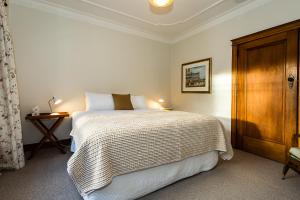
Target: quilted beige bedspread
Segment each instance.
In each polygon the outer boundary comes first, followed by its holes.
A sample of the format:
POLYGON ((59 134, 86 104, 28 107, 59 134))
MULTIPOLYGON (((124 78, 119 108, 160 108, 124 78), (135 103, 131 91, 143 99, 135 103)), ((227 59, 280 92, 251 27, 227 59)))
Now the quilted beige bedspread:
POLYGON ((224 134, 223 130, 219 121, 213 117, 209 116, 191 113, 175 111, 146 111, 140 112, 134 111, 118 112, 114 111, 103 114, 86 115, 79 120, 73 126, 72 135, 76 140, 78 149, 72 156, 68 162, 68 172, 79 192, 83 195, 105 186, 109 184, 115 176, 182 160, 189 157, 215 150, 219 151, 224 160, 232 158, 232 149, 224 134))

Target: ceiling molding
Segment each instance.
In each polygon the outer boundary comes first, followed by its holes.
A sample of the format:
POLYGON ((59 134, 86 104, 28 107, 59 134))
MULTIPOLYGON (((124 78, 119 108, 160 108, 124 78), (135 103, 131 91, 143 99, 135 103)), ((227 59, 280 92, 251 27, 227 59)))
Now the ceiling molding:
POLYGON ((10 3, 23 6, 28 8, 32 8, 48 13, 53 14, 64 17, 80 21, 95 25, 113 30, 133 35, 160 42, 169 44, 172 42, 171 41, 157 34, 150 33, 141 31, 133 28, 120 25, 119 24, 99 19, 95 16, 87 13, 81 12, 77 10, 69 8, 42 0, 10 0, 10 3))
POLYGON ((229 20, 241 15, 242 15, 254 9, 264 5, 274 0, 256 0, 252 2, 247 4, 242 5, 227 12, 226 13, 215 17, 208 22, 203 24, 192 30, 186 32, 174 39, 171 43, 177 43, 188 38, 215 26, 229 20))
POLYGON ((92 6, 94 6, 123 16, 134 19, 135 20, 148 24, 155 26, 172 26, 185 23, 204 13, 210 9, 211 9, 225 1, 226 0, 220 0, 201 10, 197 12, 191 16, 185 19, 172 23, 154 23, 150 21, 143 19, 139 17, 134 16, 124 12, 116 10, 94 2, 90 0, 80 0, 83 2, 92 6))
POLYGON ((170 39, 154 33, 142 31, 135 28, 125 26, 121 25, 116 22, 113 22, 108 19, 99 19, 99 17, 83 12, 56 4, 48 2, 44 0, 10 0, 10 3, 12 3, 26 7, 36 9, 48 13, 72 19, 91 24, 113 30, 133 35, 152 40, 164 43, 170 44, 174 44, 186 39, 197 34, 224 22, 248 12, 258 7, 259 7, 264 5, 274 0, 256 0, 252 2, 247 2, 243 3, 239 6, 229 11, 224 14, 212 18, 209 22, 201 24, 197 27, 195 29, 189 30, 179 35, 174 39, 170 39))

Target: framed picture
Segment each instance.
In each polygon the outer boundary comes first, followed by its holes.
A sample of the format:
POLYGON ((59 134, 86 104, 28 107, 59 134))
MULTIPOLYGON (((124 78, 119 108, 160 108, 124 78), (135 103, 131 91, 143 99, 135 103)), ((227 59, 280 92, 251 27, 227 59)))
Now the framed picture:
POLYGON ((208 58, 206 59, 200 60, 188 63, 182 64, 182 76, 181 87, 182 93, 210 93, 211 89, 211 85, 212 63, 212 58, 208 58))

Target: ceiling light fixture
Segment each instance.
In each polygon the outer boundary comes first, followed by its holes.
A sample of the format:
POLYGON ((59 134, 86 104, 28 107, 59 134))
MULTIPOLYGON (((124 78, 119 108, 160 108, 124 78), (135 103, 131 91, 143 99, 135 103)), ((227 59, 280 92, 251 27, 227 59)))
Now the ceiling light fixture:
POLYGON ((152 6, 157 7, 163 8, 164 7, 168 7, 172 5, 174 1, 175 0, 149 0, 149 2, 152 6))

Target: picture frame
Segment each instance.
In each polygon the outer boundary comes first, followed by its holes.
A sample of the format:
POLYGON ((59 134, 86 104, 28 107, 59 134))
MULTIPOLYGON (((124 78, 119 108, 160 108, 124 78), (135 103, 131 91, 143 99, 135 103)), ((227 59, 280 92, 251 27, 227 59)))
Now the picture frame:
POLYGON ((212 73, 212 58, 205 58, 207 59, 203 59, 187 63, 182 64, 181 75, 181 92, 184 93, 211 93, 212 73))

